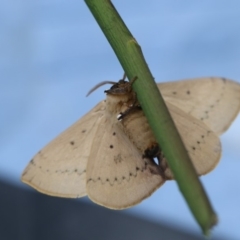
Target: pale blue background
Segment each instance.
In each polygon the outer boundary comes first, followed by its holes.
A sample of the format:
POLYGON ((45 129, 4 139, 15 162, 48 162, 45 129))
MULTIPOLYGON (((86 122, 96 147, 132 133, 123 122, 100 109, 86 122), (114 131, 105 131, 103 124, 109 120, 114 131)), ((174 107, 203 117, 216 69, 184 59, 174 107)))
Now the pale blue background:
MULTIPOLYGON (((0 175, 15 183, 25 187, 19 180, 22 171, 34 154, 58 134, 88 111, 99 101, 104 98, 103 88, 95 92, 88 98, 84 97, 89 89, 102 80, 118 80, 124 74, 122 69, 109 45, 85 4, 82 0, 45 0, 40 1, 22 0, 0 0, 0 107, 1 113, 0 136, 0 175)), ((141 46, 150 68, 157 81, 163 81, 205 76, 221 76, 230 78, 240 82, 240 0, 161 0, 144 1, 132 0, 113 2, 135 37, 141 46)), ((240 239, 240 118, 238 117, 228 132, 222 136, 223 150, 223 157, 216 170, 201 179, 220 219, 218 226, 213 229, 213 236, 228 236, 227 239, 240 239)), ((198 233, 200 231, 181 195, 174 181, 167 183, 149 198, 137 206, 127 211, 160 221, 164 220, 168 223, 198 233)))

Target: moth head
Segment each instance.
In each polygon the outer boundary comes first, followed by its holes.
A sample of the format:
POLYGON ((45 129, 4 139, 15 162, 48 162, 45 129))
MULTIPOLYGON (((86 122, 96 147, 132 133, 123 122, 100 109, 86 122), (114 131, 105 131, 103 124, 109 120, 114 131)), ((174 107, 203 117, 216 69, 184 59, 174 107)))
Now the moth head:
POLYGON ((117 82, 118 83, 113 84, 113 86, 108 90, 104 91, 108 96, 108 94, 113 95, 123 95, 127 94, 132 91, 131 83, 127 81, 126 81, 123 79, 122 79, 117 82))
POLYGON ((136 77, 135 77, 130 81, 126 81, 126 75, 125 73, 122 79, 121 79, 117 82, 109 81, 105 81, 101 82, 95 86, 88 92, 86 96, 88 96, 94 91, 100 87, 106 84, 112 84, 112 86, 109 90, 103 91, 108 95, 124 95, 132 92, 132 86, 133 82, 138 78, 136 77))
POLYGON ((126 76, 124 73, 123 79, 120 80, 112 86, 109 90, 105 91, 106 94, 117 95, 129 95, 127 94, 132 93, 132 85, 137 78, 138 77, 135 77, 129 81, 125 81, 126 77, 126 76))

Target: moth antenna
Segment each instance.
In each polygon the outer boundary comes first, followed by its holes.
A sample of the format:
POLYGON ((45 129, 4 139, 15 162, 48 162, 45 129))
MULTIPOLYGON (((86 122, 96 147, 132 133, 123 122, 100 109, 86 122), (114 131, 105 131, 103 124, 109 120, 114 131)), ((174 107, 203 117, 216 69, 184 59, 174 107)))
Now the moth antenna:
POLYGON ((112 84, 112 85, 117 83, 118 82, 110 81, 105 81, 101 82, 95 86, 91 89, 90 90, 87 94, 86 97, 88 96, 94 91, 98 88, 106 84, 112 84))

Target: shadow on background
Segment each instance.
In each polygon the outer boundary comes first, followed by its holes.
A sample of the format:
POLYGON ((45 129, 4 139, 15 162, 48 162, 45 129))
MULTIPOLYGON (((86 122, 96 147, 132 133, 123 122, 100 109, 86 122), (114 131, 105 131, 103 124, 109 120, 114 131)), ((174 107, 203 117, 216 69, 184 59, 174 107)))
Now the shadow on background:
POLYGON ((36 192, 26 190, 2 180, 0 180, 0 239, 3 240, 56 240, 64 239, 71 240, 79 239, 83 240, 88 239, 111 240, 148 239, 195 240, 205 239, 204 237, 198 236, 175 229, 160 223, 153 222, 130 215, 120 211, 113 211, 105 208, 71 199, 56 198, 47 196, 36 192))

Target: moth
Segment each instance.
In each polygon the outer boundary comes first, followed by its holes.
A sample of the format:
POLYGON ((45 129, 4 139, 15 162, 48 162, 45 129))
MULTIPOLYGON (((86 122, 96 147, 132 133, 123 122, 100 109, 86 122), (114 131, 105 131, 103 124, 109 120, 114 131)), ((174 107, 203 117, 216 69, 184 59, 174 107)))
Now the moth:
MULTIPOLYGON (((87 195, 93 202, 112 209, 123 209, 135 205, 149 196, 167 180, 174 178, 159 145, 157 143, 134 93, 131 82, 121 80, 113 84, 110 89, 106 91, 106 99, 100 102, 89 112, 35 155, 22 174, 21 180, 42 193, 54 196, 72 198, 79 198, 87 195), (158 164, 153 160, 158 158, 158 164)), ((214 78, 202 78, 163 83, 159 83, 158 87, 164 99, 198 175, 203 175, 214 169, 219 161, 221 154, 221 144, 218 136, 226 131, 240 110, 240 84, 231 80, 212 77, 214 78)))

